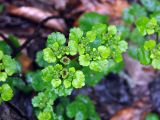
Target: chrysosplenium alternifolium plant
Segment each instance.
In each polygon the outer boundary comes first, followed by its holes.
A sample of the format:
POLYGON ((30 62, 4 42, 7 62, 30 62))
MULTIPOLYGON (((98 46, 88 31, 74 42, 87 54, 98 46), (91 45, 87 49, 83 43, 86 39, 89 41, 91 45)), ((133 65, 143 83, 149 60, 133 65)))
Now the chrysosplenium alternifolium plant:
POLYGON ((69 35, 69 40, 67 41, 64 35, 58 32, 53 33, 48 36, 47 45, 45 49, 37 54, 37 61, 39 65, 45 67, 41 72, 42 79, 45 86, 37 96, 33 98, 32 102, 33 106, 39 108, 38 115, 39 120, 44 120, 56 119, 61 119, 52 111, 54 111, 52 107, 53 103, 57 98, 57 97, 70 95, 73 89, 82 88, 85 84, 85 77, 86 79, 85 73, 81 70, 85 67, 89 67, 87 68, 91 71, 100 72, 106 71, 109 69, 110 63, 117 63, 122 61, 122 53, 125 52, 128 46, 126 42, 120 38, 121 37, 117 34, 117 30, 115 26, 108 26, 104 24, 95 24, 90 31, 84 32, 79 28, 71 28, 69 35), (40 60, 41 58, 45 61, 40 60), (51 118, 47 119, 46 118, 51 118))
MULTIPOLYGON (((146 17, 142 17, 138 19, 136 23, 138 29, 142 34, 143 35, 145 36, 149 35, 154 35, 156 36, 156 40, 152 39, 146 40, 142 46, 138 50, 138 57, 141 63, 147 65, 151 64, 154 68, 160 69, 160 45, 159 41, 160 31, 160 26, 155 18, 152 18, 150 19, 146 17)), ((152 36, 153 39, 154 36, 152 36)))
POLYGON ((66 95, 70 93, 66 93, 74 88, 80 88, 84 86, 85 84, 85 76, 81 70, 82 66, 87 66, 91 70, 99 72, 106 70, 108 65, 110 61, 118 62, 122 61, 122 53, 126 51, 127 47, 127 43, 120 38, 118 34, 117 36, 117 31, 115 26, 110 26, 108 27, 104 24, 100 24, 93 26, 92 30, 89 31, 85 33, 79 28, 72 28, 70 31, 68 45, 66 45, 66 39, 64 35, 58 32, 52 34, 48 36, 47 46, 48 47, 43 50, 43 57, 45 61, 49 63, 49 65, 42 70, 43 81, 50 82, 53 88, 58 95, 60 95, 59 92, 64 91, 64 92, 65 93, 61 95, 66 95), (81 66, 81 68, 77 68, 71 65, 71 61, 77 58, 79 63, 81 66))
POLYGON ((39 94, 33 98, 32 102, 33 106, 39 108, 37 114, 39 119, 41 120, 45 118, 46 120, 54 119, 60 119, 54 112, 52 107, 53 103, 58 97, 70 95, 73 89, 82 88, 85 84, 85 80, 86 76, 82 69, 87 66, 90 71, 101 72, 106 71, 110 63, 116 63, 122 61, 122 53, 126 51, 128 45, 123 39, 122 41, 120 37, 117 33, 117 30, 115 26, 108 26, 104 24, 95 24, 90 31, 84 32, 79 28, 71 28, 69 35, 69 40, 67 41, 64 35, 58 32, 53 33, 48 36, 47 45, 45 49, 37 54, 37 61, 39 65, 44 67, 41 72, 42 80, 44 85, 43 88, 39 94), (51 119, 46 119, 46 117, 50 118, 51 119), (42 57, 44 61, 41 60, 42 57))
POLYGON ((0 89, 0 96, 1 94, 0 99, 0 103, 3 101, 7 101, 11 100, 11 99, 13 96, 13 92, 10 86, 8 86, 10 85, 6 83, 6 81, 8 77, 13 75, 13 74, 17 72, 17 62, 13 59, 10 57, 12 56, 6 55, 1 51, 0 52, 0 84, 1 82, 0 89))

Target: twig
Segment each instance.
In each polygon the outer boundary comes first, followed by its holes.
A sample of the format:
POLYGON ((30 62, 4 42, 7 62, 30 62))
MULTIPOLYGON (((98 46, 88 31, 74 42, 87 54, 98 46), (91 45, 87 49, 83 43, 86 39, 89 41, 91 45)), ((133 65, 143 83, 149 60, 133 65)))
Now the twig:
MULTIPOLYGON (((62 17, 59 16, 50 16, 46 18, 39 23, 36 29, 36 30, 40 31, 39 30, 45 23, 51 19, 53 19, 57 18, 58 19, 62 17)), ((35 32, 36 32, 36 31, 35 30, 35 32)))
POLYGON ((156 39, 157 45, 159 42, 159 36, 157 31, 156 33, 156 39))
POLYGON ((58 16, 51 16, 49 17, 48 17, 40 22, 36 28, 32 36, 29 37, 24 43, 25 44, 23 44, 18 48, 17 48, 12 56, 14 57, 19 53, 25 48, 26 48, 31 41, 35 39, 34 38, 38 35, 39 35, 40 28, 45 24, 48 20, 58 18, 62 18, 58 16))
POLYGON ((123 71, 119 73, 119 76, 127 81, 130 87, 133 88, 135 87, 135 83, 133 79, 123 71))
POLYGON ((4 33, 0 33, 0 35, 5 42, 13 49, 13 52, 17 49, 10 39, 9 39, 2 34, 4 33))
POLYGON ((18 115, 27 120, 29 120, 27 116, 16 106, 10 102, 6 102, 6 104, 14 110, 18 115))

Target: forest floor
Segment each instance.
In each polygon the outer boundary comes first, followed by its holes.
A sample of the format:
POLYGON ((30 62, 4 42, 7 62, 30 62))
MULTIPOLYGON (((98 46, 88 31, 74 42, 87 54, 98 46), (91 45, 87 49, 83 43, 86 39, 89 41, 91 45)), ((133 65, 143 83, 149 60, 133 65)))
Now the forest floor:
MULTIPOLYGON (((0 33, 7 37, 10 33, 14 35, 19 39, 22 46, 21 49, 15 51, 14 55, 18 54, 21 50, 23 53, 19 58, 23 66, 23 73, 25 73, 29 70, 33 70, 37 67, 34 61, 35 61, 36 52, 43 49, 45 44, 46 39, 49 34, 54 31, 59 31, 63 33, 68 37, 68 32, 70 28, 74 26, 78 26, 78 18, 82 15, 87 12, 95 11, 102 14, 109 16, 109 20, 111 24, 118 24, 122 22, 121 18, 123 10, 135 2, 139 0, 73 0, 9 0, 0 0, 0 3, 4 5, 4 10, 0 14, 0 33)), ((95 104, 97 112, 98 112, 102 120, 144 120, 144 116, 149 112, 153 111, 160 112, 160 96, 160 83, 159 72, 152 69, 152 68, 141 65, 135 60, 124 54, 125 64, 125 71, 117 75, 117 74, 112 73, 104 77, 100 83, 94 87, 86 87, 80 90, 74 91, 73 96, 80 93, 88 94, 95 104)), ((0 120, 35 120, 35 116, 33 113, 33 109, 31 103, 31 99, 34 93, 25 93, 20 91, 15 94, 13 101, 4 103, 0 107, 0 120)))

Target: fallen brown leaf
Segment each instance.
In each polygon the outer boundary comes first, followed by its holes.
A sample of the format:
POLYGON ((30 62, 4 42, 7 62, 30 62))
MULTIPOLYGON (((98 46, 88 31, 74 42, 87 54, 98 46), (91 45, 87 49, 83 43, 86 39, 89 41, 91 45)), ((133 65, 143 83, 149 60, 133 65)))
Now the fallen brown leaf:
POLYGON ((102 14, 107 14, 112 17, 114 18, 117 17, 121 17, 123 10, 129 6, 128 2, 126 1, 128 0, 115 0, 112 2, 107 1, 107 0, 99 2, 95 0, 92 2, 92 0, 81 0, 82 4, 81 8, 83 6, 87 12, 94 11, 95 11, 102 14))
POLYGON ((124 56, 125 65, 125 69, 129 75, 132 79, 134 84, 137 85, 148 85, 148 83, 150 83, 153 79, 155 75, 155 71, 150 67, 152 66, 145 66, 141 64, 136 60, 135 60, 127 55, 126 53, 124 56))
MULTIPOLYGON (((38 8, 30 7, 26 6, 18 7, 14 6, 10 6, 8 7, 7 8, 8 13, 12 14, 13 15, 25 18, 33 21, 39 23, 45 19, 51 16, 55 16, 56 15, 47 11, 42 10, 38 8)), ((54 29, 56 29, 63 32, 64 31, 66 30, 66 25, 63 19, 55 19, 57 18, 49 20, 44 24, 44 25, 49 28, 54 29)))
POLYGON ((139 100, 135 102, 133 106, 121 109, 118 111, 117 112, 111 119, 112 120, 144 120, 147 113, 151 111, 151 107, 149 103, 148 105, 148 102, 143 100, 139 100))
POLYGON ((31 67, 32 61, 28 56, 26 56, 23 52, 18 58, 18 59, 22 66, 22 72, 25 73, 29 70, 30 65, 31 67))

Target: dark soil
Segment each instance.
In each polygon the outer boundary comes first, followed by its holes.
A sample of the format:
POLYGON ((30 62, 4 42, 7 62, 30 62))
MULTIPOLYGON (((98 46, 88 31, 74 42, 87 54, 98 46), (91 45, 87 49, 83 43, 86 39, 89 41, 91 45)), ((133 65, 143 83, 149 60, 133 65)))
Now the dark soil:
MULTIPOLYGON (((25 39, 24 45, 19 48, 15 49, 16 52, 12 56, 16 56, 20 51, 25 50, 29 58, 33 61, 35 60, 36 52, 44 48, 46 39, 48 34, 52 32, 57 31, 57 29, 50 29, 43 26, 43 20, 40 24, 27 19, 9 14, 6 9, 8 5, 23 6, 30 6, 40 8, 52 12, 56 12, 59 17, 63 18, 66 23, 67 29, 64 33, 67 37, 68 36, 67 32, 71 26, 76 25, 77 21, 81 14, 86 11, 81 11, 75 12, 76 7, 79 6, 79 2, 75 2, 75 0, 71 2, 67 3, 66 7, 62 8, 56 8, 54 4, 47 3, 45 0, 37 0, 36 2, 33 0, 0 0, 0 3, 3 3, 5 7, 4 11, 0 15, 0 33, 5 34, 13 34, 21 39, 25 39), (74 10, 75 13, 70 15, 74 10)), ((100 114, 102 120, 108 120, 119 110, 126 107, 132 106, 135 100, 143 98, 145 96, 138 97, 134 95, 132 90, 128 84, 125 79, 115 74, 109 74, 108 76, 104 77, 100 83, 94 87, 86 87, 78 91, 74 91, 73 96, 79 93, 88 94, 95 104, 97 112, 100 114)), ((34 110, 31 104, 31 98, 33 97, 33 93, 25 93, 18 91, 16 91, 14 99, 10 102, 3 103, 0 107, 0 120, 35 120, 34 110)), ((148 90, 150 94, 146 96, 152 107, 152 110, 160 113, 160 78, 156 78, 148 87, 148 90)), ((37 65, 33 64, 31 68, 33 69, 37 69, 37 65)), ((131 3, 139 1, 137 0, 127 0, 131 3)), ((109 0, 113 2, 115 0, 109 0)))

